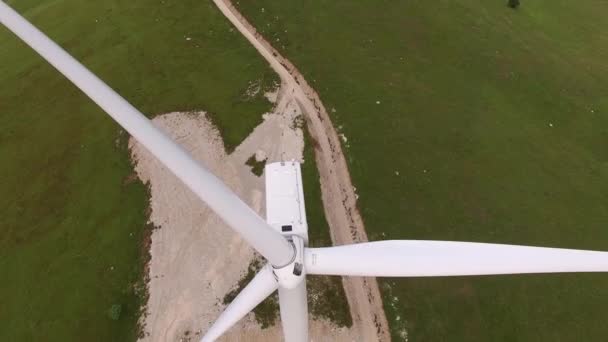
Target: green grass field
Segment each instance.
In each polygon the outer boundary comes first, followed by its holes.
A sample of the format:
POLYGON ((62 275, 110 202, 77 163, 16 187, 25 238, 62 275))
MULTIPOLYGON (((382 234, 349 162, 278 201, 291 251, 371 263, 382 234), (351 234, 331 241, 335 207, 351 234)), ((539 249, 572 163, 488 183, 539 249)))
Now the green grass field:
MULTIPOLYGON (((57 72, 4 28, 0 28, 0 220, 0 341, 133 341, 136 336, 136 320, 145 295, 141 288, 146 251, 147 192, 145 186, 133 180, 125 136, 114 122, 57 72)), ((98 2, 67 0, 43 1, 21 0, 8 2, 149 116, 171 111, 207 110, 221 131, 229 150, 238 144, 261 119, 261 114, 271 106, 260 94, 252 99, 245 94, 252 81, 266 87, 276 81, 276 77, 254 50, 229 24, 210 1, 157 2, 113 0, 98 2)))
MULTIPOLYGON (((395 238, 466 240, 608 250, 608 98, 605 94, 608 87, 608 3, 600 1, 524 1, 517 11, 508 8, 505 1, 458 0, 454 1, 338 1, 316 0, 301 2, 261 0, 239 2, 238 6, 270 42, 294 62, 320 94, 335 123, 348 138, 347 159, 360 198, 359 203, 371 239, 395 238)), ((546 275, 392 280, 380 280, 394 340, 403 340, 405 328, 411 341, 600 341, 608 334, 604 320, 608 312, 608 275, 546 275)))

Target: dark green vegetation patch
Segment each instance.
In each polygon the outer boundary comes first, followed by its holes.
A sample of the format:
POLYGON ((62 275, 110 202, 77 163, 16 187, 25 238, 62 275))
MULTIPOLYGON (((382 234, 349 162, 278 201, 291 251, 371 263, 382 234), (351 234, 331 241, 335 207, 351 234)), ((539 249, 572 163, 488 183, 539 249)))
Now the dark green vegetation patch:
POLYGON ((255 154, 254 154, 246 161, 246 165, 250 166, 252 173, 259 177, 263 174, 265 165, 266 163, 266 159, 259 161, 256 160, 255 154))
MULTIPOLYGON (((5 29, 0 27, 0 275, 0 341, 132 341, 137 337, 136 324, 145 295, 144 279, 150 228, 146 228, 148 196, 145 186, 135 180, 126 145, 127 137, 112 120, 49 65, 5 29)), ((47 1, 20 0, 10 3, 143 112, 151 116, 172 111, 207 110, 220 130, 230 151, 261 121, 261 114, 272 108, 261 92, 246 94, 254 83, 265 89, 273 85, 277 79, 256 52, 230 25, 211 2, 189 0, 181 1, 84 1, 69 0, 47 1)))
MULTIPOLYGON (((240 2, 239 8, 267 38, 295 64, 321 96, 334 121, 348 139, 347 157, 359 198, 359 204, 371 239, 449 239, 608 250, 608 39, 608 4, 604 1, 526 1, 515 11, 507 7, 505 1, 458 0, 454 1, 287 1, 257 0, 240 2)), ((599 341, 608 336, 608 275, 545 275, 381 280, 381 286, 394 340, 403 340, 405 327, 411 341, 599 341)))

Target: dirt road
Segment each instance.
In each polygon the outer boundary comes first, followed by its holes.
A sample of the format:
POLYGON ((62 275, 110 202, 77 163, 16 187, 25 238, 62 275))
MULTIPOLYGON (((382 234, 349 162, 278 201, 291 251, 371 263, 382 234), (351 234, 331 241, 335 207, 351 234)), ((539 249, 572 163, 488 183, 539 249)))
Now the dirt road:
MULTIPOLYGON (((340 142, 329 116, 318 95, 308 84, 297 69, 290 62, 280 55, 232 5, 228 0, 213 0, 220 10, 269 63, 281 79, 283 92, 297 101, 306 119, 309 133, 316 142, 315 157, 321 178, 322 196, 325 212, 331 230, 332 242, 336 245, 368 241, 363 222, 356 206, 356 197, 340 142)), ((343 279, 344 286, 353 318, 353 327, 361 341, 389 341, 390 337, 387 320, 383 310, 379 289, 375 278, 348 277, 343 279)))

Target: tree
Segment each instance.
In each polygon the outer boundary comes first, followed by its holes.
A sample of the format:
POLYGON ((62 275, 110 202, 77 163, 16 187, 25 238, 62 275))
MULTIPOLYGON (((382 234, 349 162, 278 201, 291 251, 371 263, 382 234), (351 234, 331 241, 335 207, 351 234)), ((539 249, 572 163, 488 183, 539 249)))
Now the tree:
POLYGON ((515 9, 520 6, 520 1, 518 0, 508 0, 508 7, 513 8, 511 9, 515 9))

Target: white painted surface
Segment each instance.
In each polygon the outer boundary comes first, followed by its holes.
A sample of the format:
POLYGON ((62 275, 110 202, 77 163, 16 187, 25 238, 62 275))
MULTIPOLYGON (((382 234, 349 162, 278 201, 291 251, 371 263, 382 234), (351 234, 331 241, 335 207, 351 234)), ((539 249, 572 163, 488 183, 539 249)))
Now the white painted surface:
POLYGON ((285 340, 291 342, 308 342, 308 307, 306 287, 306 281, 302 281, 297 287, 293 289, 279 288, 279 298, 281 322, 285 340))
POLYGON ((323 248, 306 248, 305 253, 305 261, 308 274, 346 275, 357 276, 410 277, 483 275, 539 273, 594 272, 608 272, 608 252, 495 244, 464 242, 412 240, 391 240, 323 248))
POLYGON ((267 164, 265 168, 266 194, 266 220, 273 228, 285 235, 297 235, 303 238, 306 245, 308 242, 308 231, 305 208, 300 163, 293 161, 287 162, 279 162, 267 164), (292 226, 292 231, 282 232, 282 226, 292 226))

